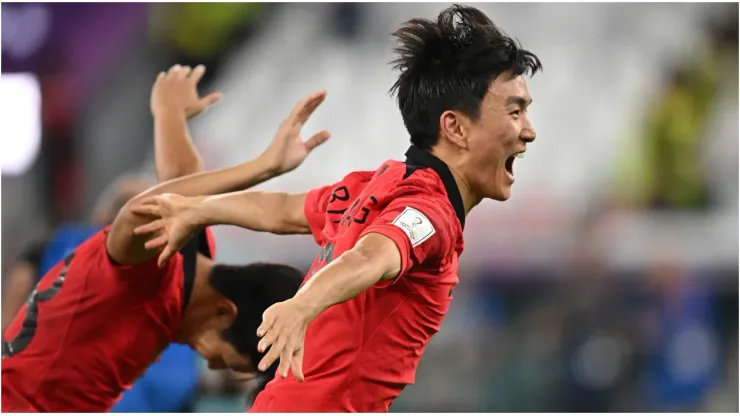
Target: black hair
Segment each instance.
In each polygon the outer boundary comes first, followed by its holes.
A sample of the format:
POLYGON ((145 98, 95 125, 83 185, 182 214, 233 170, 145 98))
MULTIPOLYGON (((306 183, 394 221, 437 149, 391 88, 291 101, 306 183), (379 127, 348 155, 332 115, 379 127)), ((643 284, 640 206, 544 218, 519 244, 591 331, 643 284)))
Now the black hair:
MULTIPOLYGON (((210 276, 210 282, 211 286, 235 304, 237 308, 237 313, 232 325, 222 333, 224 339, 234 345, 237 351, 249 357, 254 365, 257 365, 264 355, 258 351, 257 347, 259 340, 256 333, 261 322, 264 311, 274 304, 292 298, 298 290, 305 274, 290 266, 266 263, 255 263, 244 266, 222 265, 215 265, 210 276)), ((274 375, 274 371, 277 367, 277 361, 274 366, 266 371, 266 375, 274 375)))
POLYGON ((518 42, 509 37, 482 12, 474 7, 454 5, 440 12, 436 21, 418 18, 410 20, 394 33, 397 43, 394 50, 398 57, 391 63, 401 72, 390 92, 396 94, 399 108, 413 144, 428 151, 438 141, 440 116, 446 110, 457 110, 476 120, 480 114, 480 107, 491 82, 504 72, 510 71, 516 76, 528 73, 532 75, 543 69, 539 58, 531 52, 524 50, 518 42))

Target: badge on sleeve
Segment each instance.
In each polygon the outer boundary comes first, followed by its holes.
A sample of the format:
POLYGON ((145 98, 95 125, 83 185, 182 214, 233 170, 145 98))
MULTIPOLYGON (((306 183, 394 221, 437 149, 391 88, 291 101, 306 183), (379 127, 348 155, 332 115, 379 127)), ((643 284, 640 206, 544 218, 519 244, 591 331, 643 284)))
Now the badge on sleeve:
POLYGON ((406 233, 410 240, 413 247, 417 246, 425 241, 435 233, 435 230, 430 220, 423 214, 414 208, 406 207, 402 213, 391 223, 400 228, 406 233))

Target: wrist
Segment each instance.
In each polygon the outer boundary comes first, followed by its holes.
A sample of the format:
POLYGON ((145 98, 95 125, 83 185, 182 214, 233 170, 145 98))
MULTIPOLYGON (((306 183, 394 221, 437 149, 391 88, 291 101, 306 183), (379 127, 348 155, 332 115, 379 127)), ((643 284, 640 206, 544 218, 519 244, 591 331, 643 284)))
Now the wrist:
POLYGON ((209 209, 211 204, 208 201, 208 197, 202 196, 198 196, 196 197, 190 197, 187 210, 189 214, 188 219, 191 224, 196 227, 204 227, 212 225, 210 221, 209 209))
POLYGON ((158 118, 173 117, 182 118, 186 119, 187 118, 185 109, 179 107, 160 104, 152 107, 152 112, 155 119, 158 118))
POLYGON ((292 299, 298 306, 298 310, 300 311, 305 323, 309 323, 324 311, 326 308, 321 306, 320 303, 313 299, 309 291, 299 291, 292 299))
POLYGON ((266 180, 280 175, 283 172, 280 172, 279 167, 271 158, 262 154, 253 161, 258 164, 259 169, 262 173, 262 178, 260 179, 266 180))

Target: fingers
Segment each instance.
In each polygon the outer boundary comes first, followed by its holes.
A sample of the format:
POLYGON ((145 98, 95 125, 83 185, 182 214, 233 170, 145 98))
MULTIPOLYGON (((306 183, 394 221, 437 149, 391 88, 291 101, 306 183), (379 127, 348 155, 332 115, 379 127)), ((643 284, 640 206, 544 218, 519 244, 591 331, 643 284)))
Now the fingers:
POLYGON ((289 369, 290 369, 293 352, 293 347, 292 342, 288 342, 282 350, 280 354, 280 361, 278 369, 279 374, 284 378, 287 378, 289 369))
POLYGON ((167 245, 159 256, 157 264, 158 264, 158 267, 163 268, 171 257, 174 255, 175 251, 170 247, 172 246, 167 245))
POLYGON ((303 350, 302 348, 296 352, 293 356, 290 365, 291 371, 294 377, 299 381, 304 381, 304 376, 302 370, 303 354, 303 350))
POLYGON ((157 83, 166 76, 167 73, 163 71, 157 75, 156 81, 155 79, 155 84, 157 83))
POLYGON ((308 95, 298 103, 291 114, 291 118, 292 124, 304 124, 315 110, 326 98, 326 90, 321 90, 308 95))
POLYGON ((258 346, 258 350, 260 353, 264 353, 274 342, 277 335, 278 335, 277 331, 269 331, 262 339, 259 343, 258 346))
POLYGON ((203 109, 206 109, 211 106, 218 102, 221 99, 222 95, 220 92, 213 92, 200 100, 201 106, 202 104, 203 109))
POLYGON ((143 198, 139 201, 139 205, 158 205, 161 197, 167 197, 172 194, 162 194, 160 195, 151 195, 143 198))
POLYGON ((153 250, 161 248, 167 245, 169 241, 167 236, 168 235, 164 234, 150 240, 145 243, 145 248, 148 250, 153 250))
POLYGON ((272 327, 274 322, 274 318, 273 314, 269 313, 270 309, 269 307, 263 314, 262 319, 262 324, 258 327, 257 334, 259 337, 263 337, 272 327))
POLYGON ((160 213, 161 211, 159 205, 145 205, 142 204, 138 205, 134 205, 130 208, 131 212, 142 215, 146 215, 151 216, 160 217, 160 213))
POLYGON ((165 229, 166 225, 164 220, 160 219, 157 219, 146 224, 139 226, 134 229, 134 235, 140 236, 145 235, 161 230, 165 229))
POLYGON ((176 65, 177 69, 174 73, 174 76, 179 79, 183 79, 187 78, 190 74, 192 70, 190 66, 184 66, 176 65))
MULTIPOLYGON (((184 66, 177 64, 171 67, 167 72, 167 74, 170 78, 183 79, 190 77, 192 79, 191 73, 195 71, 189 66, 184 66)), ((206 69, 200 64, 196 69, 197 73, 199 74, 195 80, 196 84, 199 81, 206 69), (199 67, 203 67, 203 70, 198 70, 199 67)))
POLYGON ((195 84, 199 83, 199 82, 205 73, 206 69, 204 65, 198 65, 190 74, 190 78, 195 84))
POLYGON ((267 353, 260 362, 259 366, 259 370, 264 372, 279 358, 285 346, 285 336, 278 335, 275 345, 272 346, 267 353))
POLYGON ((305 143, 306 148, 308 152, 310 152, 319 146, 327 141, 330 137, 330 133, 324 130, 314 135, 307 141, 305 143))
POLYGON ((182 72, 183 68, 180 64, 174 64, 169 70, 167 75, 170 77, 174 78, 176 77, 182 72))

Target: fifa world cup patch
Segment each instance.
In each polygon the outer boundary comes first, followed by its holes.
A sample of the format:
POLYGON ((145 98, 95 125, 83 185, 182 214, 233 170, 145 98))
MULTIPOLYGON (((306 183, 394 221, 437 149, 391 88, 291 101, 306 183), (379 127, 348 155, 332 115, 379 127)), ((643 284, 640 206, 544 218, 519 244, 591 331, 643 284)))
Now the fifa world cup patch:
POLYGON ((435 230, 430 220, 423 214, 414 208, 406 207, 402 213, 392 222, 392 224, 402 229, 408 236, 414 248, 425 241, 435 233, 435 230))

